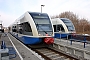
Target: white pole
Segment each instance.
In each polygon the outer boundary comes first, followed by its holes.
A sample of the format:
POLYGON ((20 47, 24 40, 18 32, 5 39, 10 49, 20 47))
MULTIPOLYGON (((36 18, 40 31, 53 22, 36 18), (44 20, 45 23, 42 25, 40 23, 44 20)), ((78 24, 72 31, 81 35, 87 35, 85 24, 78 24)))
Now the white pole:
POLYGON ((60 28, 60 42, 61 40, 61 26, 60 28))

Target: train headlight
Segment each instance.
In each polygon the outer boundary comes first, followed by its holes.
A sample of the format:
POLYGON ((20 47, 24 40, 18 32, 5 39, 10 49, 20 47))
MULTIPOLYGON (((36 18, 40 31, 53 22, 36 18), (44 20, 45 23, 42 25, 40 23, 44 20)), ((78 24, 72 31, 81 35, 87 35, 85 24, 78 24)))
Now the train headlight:
POLYGON ((51 36, 51 34, 48 34, 48 36, 51 36))
POLYGON ((44 36, 41 34, 39 34, 39 36, 44 36))
POLYGON ((41 36, 41 34, 38 35, 41 36))
POLYGON ((51 37, 53 34, 50 34, 51 37))
POLYGON ((53 36, 53 34, 50 34, 50 36, 53 36))

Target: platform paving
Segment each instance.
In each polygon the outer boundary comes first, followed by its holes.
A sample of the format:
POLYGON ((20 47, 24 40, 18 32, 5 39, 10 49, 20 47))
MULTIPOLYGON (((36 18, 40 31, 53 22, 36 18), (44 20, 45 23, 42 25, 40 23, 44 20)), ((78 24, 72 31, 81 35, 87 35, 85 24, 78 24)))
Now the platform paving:
MULTIPOLYGON (((0 38, 0 47, 2 43, 3 40, 5 43, 6 47, 13 47, 7 35, 6 37, 4 33, 0 33, 1 34, 2 34, 0 38)), ((12 60, 20 60, 19 56, 18 56, 17 52, 16 54, 17 56, 15 58, 9 59, 12 60)))
POLYGON ((21 43, 21 42, 16 39, 16 38, 14 38, 11 34, 7 33, 7 36, 4 36, 4 33, 2 35, 0 40, 0 45, 1 45, 1 41, 4 40, 7 47, 13 47, 13 45, 16 47, 17 51, 16 51, 17 52, 16 54, 17 54, 16 58, 10 59, 10 60, 43 60, 40 57, 38 57, 38 55, 30 49, 28 48, 26 48, 26 46, 21 43), (13 42, 13 45, 12 45, 11 41, 13 42), (10 40, 12 40, 10 41, 10 40), (17 52, 18 51, 18 52, 17 52), (36 55, 35 54, 36 54, 36 55))
MULTIPOLYGON (((1 42, 3 40, 5 41, 6 47, 13 47, 12 43, 11 42, 12 41, 17 50, 16 52, 18 51, 18 53, 16 53, 17 55, 16 58, 14 58, 9 60, 43 60, 39 57, 37 55, 35 55, 35 53, 31 51, 31 49, 27 49, 22 43, 20 43, 20 41, 17 40, 16 38, 13 37, 11 34, 7 33, 7 36, 6 37, 4 33, 2 33, 2 36, 0 37, 0 45, 1 45, 1 42), (10 40, 12 40, 10 41, 10 40), (20 53, 18 54, 18 53, 20 53), (19 55, 19 54, 21 54, 19 55), (21 56, 21 57, 20 56, 21 56)), ((79 50, 85 51, 90 53, 90 44, 86 44, 86 47, 84 48, 84 44, 79 42, 73 42, 71 46, 71 42, 69 40, 64 40, 64 39, 57 39, 55 38, 55 40, 54 43, 59 45, 59 44, 63 46, 68 46, 68 47, 74 48, 79 50)), ((87 57, 86 57, 87 58, 87 57)))
POLYGON ((84 49, 84 43, 79 42, 75 42, 73 41, 71 46, 71 41, 62 39, 55 39, 55 42, 53 43, 57 43, 63 45, 72 47, 81 49, 87 51, 89 51, 90 53, 90 44, 87 44, 86 42, 85 47, 84 49))
POLYGON ((79 42, 75 42, 73 41, 71 46, 71 41, 70 40, 60 39, 56 39, 56 37, 53 45, 53 47, 54 47, 59 49, 67 53, 68 54, 75 56, 79 59, 82 60, 90 60, 90 44, 85 43, 87 44, 85 44, 85 49, 84 47, 84 43, 79 42))

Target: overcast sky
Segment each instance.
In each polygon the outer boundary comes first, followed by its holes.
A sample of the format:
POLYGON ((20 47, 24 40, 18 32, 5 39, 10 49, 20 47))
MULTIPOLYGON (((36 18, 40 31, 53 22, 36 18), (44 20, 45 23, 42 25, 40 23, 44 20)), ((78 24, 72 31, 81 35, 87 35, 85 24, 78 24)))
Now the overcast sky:
POLYGON ((6 27, 13 23, 14 21, 27 11, 37 12, 41 12, 41 7, 42 4, 45 5, 42 9, 43 11, 42 12, 49 14, 50 16, 57 15, 61 13, 66 11, 70 11, 76 14, 81 18, 83 17, 89 20, 90 20, 90 0, 0 0, 0 21, 2 21, 3 25, 6 27))

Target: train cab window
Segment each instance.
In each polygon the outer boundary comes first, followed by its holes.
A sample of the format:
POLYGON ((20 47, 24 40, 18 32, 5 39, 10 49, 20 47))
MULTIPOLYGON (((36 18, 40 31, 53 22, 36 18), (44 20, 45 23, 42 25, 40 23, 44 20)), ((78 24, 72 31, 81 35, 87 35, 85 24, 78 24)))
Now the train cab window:
POLYGON ((44 35, 47 34, 52 34, 53 31, 51 22, 50 21, 49 16, 47 14, 39 13, 30 13, 31 17, 32 17, 37 29, 39 35, 40 34, 44 35))
POLYGON ((30 24, 27 22, 26 22, 22 24, 22 30, 23 32, 22 33, 26 35, 32 35, 32 30, 30 24))
POLYGON ((69 31, 75 31, 75 29, 73 23, 72 24, 71 20, 65 18, 61 18, 61 19, 65 24, 67 27, 69 31))
POLYGON ((65 32, 65 31, 62 25, 57 25, 57 29, 56 32, 62 31, 60 32, 65 32))

